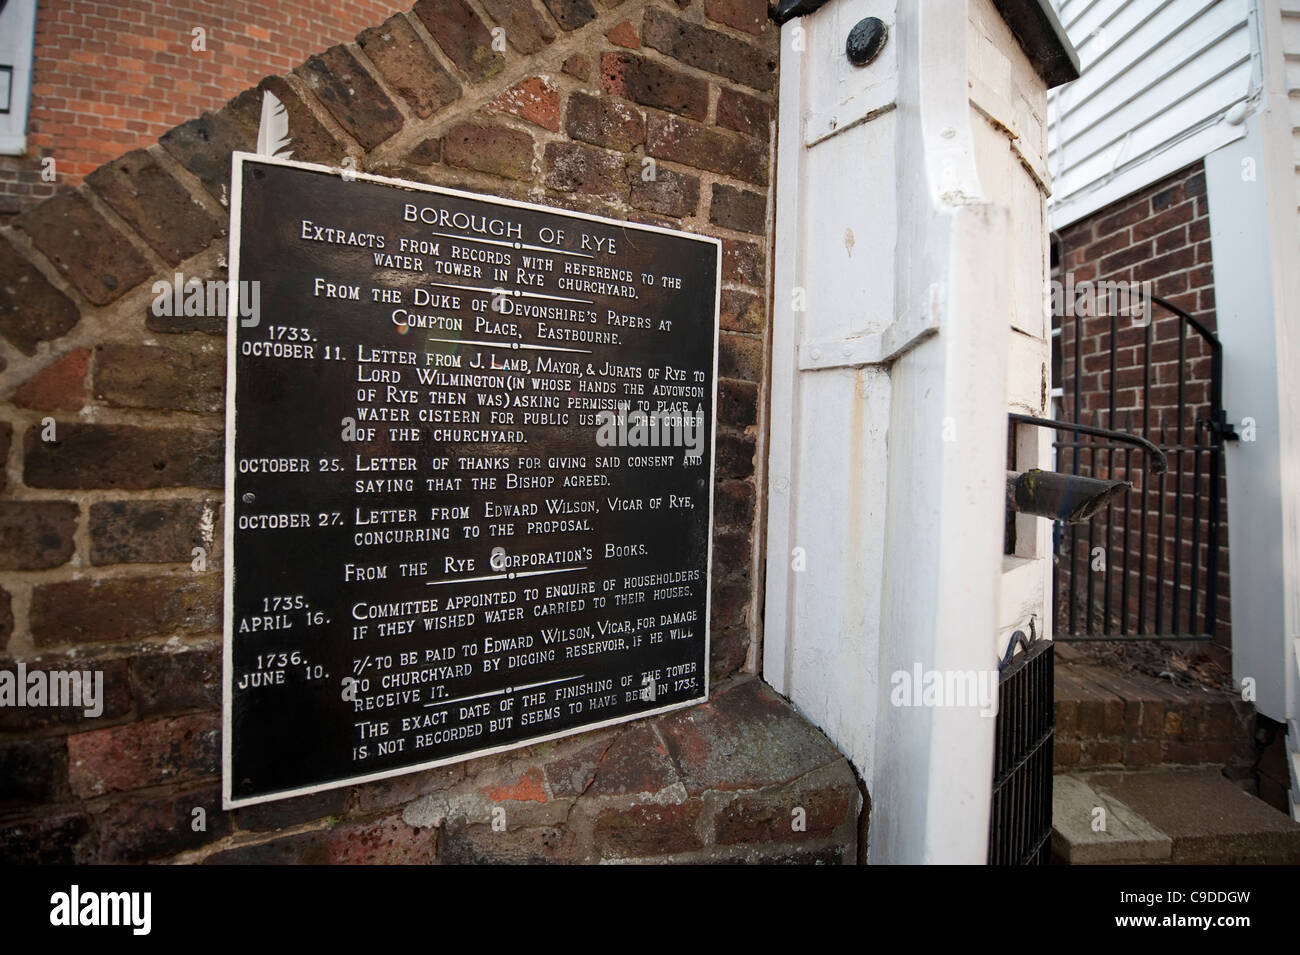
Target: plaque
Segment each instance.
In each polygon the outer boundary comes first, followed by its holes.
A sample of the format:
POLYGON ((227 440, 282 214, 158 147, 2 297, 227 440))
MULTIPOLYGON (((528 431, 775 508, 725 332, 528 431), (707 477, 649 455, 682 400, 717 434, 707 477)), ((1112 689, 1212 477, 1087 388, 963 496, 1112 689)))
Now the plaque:
POLYGON ((237 152, 233 161, 228 301, 223 777, 227 809, 382 778, 682 708, 707 699, 711 535, 721 243, 712 238, 558 209, 237 152))

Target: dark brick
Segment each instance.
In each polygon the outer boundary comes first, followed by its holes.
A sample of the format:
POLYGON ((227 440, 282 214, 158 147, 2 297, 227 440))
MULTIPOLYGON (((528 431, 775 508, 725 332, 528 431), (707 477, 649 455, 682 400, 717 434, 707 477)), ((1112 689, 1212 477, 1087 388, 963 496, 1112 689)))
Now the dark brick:
POLYGON ((715 821, 717 844, 724 845, 763 843, 790 843, 830 836, 848 817, 854 802, 852 788, 845 786, 807 791, 789 790, 739 797, 718 811, 715 821), (804 809, 804 831, 793 830, 796 807, 804 809))
POLYGON ((578 143, 564 142, 547 143, 544 155, 545 183, 547 187, 563 192, 614 197, 626 196, 629 188, 625 156, 578 143))
POLYGON ((366 30, 357 37, 358 44, 376 66, 392 88, 405 100, 417 117, 426 118, 458 99, 461 94, 460 85, 441 66, 403 15, 396 14, 380 26, 366 30))
POLYGON ((75 303, 50 283, 43 274, 6 241, 0 239, 0 331, 9 342, 26 354, 33 354, 40 342, 60 337, 70 330, 78 321, 79 313, 75 303))
POLYGON ((224 343, 227 327, 225 315, 225 297, 219 287, 208 283, 225 283, 229 280, 226 268, 218 264, 181 278, 181 305, 178 309, 174 300, 175 278, 156 281, 151 288, 155 296, 145 308, 145 326, 151 331, 173 334, 182 334, 196 331, 221 337, 224 343), (202 305, 196 309, 193 302, 189 303, 189 310, 200 313, 185 315, 188 293, 184 288, 188 284, 193 292, 195 282, 203 285, 202 305), (212 308, 207 307, 210 292, 213 296, 212 308), (165 314, 170 311, 181 314, 165 314))
POLYGON ((182 351, 161 346, 145 345, 100 345, 96 350, 94 381, 94 395, 99 401, 119 407, 154 408, 202 413, 214 413, 225 409, 225 355, 218 350, 182 351))
POLYGON ((719 422, 738 428, 745 428, 757 424, 758 385, 753 382, 722 380, 719 384, 719 422))
POLYGON ((548 826, 511 829, 496 832, 488 825, 449 824, 444 832, 439 855, 440 861, 447 864, 468 865, 502 864, 511 865, 524 865, 570 863, 578 861, 578 844, 576 834, 570 829, 548 826))
POLYGON ((1133 225, 1147 218, 1149 212, 1147 203, 1144 202, 1126 207, 1118 212, 1098 221, 1096 225, 1095 234, 1100 239, 1111 233, 1123 228, 1133 225))
POLYGON ((90 509, 91 563, 99 565, 125 563, 192 563, 194 547, 203 547, 205 562, 215 567, 219 560, 219 540, 222 524, 220 499, 207 500, 134 500, 94 502, 90 509))
POLYGON ((757 382, 762 380, 764 353, 763 344, 760 340, 723 333, 721 337, 718 362, 718 373, 720 377, 739 379, 757 382))
POLYGON ((759 296, 738 290, 724 289, 721 294, 720 327, 730 331, 761 334, 766 324, 764 302, 759 296))
POLYGON ((753 528, 755 498, 753 485, 746 481, 727 481, 719 484, 715 490, 714 501, 714 523, 719 526, 746 529, 753 528))
POLYGON ((442 152, 442 140, 438 137, 433 137, 422 142, 406 155, 406 161, 420 165, 432 165, 441 162, 442 152))
POLYGON ((189 195, 189 191, 175 179, 145 150, 137 149, 89 174, 85 180, 111 208, 136 230, 156 253, 170 264, 175 265, 206 248, 210 242, 224 231, 220 223, 189 195))
POLYGON ((647 123, 647 151, 650 155, 764 185, 768 182, 767 143, 736 135, 676 117, 651 115, 647 123))
POLYGON ((646 9, 642 38, 646 45, 691 66, 717 74, 758 90, 767 91, 774 87, 776 64, 775 54, 733 37, 678 18, 655 7, 646 9))
POLYGON ((6 647, 14 629, 14 621, 12 607, 12 598, 7 589, 0 587, 0 649, 6 647))
POLYGON ((216 714, 197 714, 175 718, 133 723, 67 736, 69 779, 70 787, 77 796, 84 798, 213 775, 220 770, 220 716, 216 714))
POLYGON ((714 579, 719 584, 737 581, 749 582, 753 557, 752 550, 752 539, 748 530, 742 531, 728 530, 719 526, 714 529, 712 559, 714 579))
POLYGON ((435 861, 439 832, 438 828, 414 829, 397 817, 341 825, 280 838, 254 845, 246 845, 215 853, 203 861, 207 864, 426 864, 435 861))
POLYGON ((596 18, 597 14, 590 0, 542 0, 563 30, 570 31, 577 29, 596 18))
POLYGON ((555 32, 547 21, 537 13, 531 3, 522 3, 517 0, 482 0, 483 6, 490 17, 505 30, 507 41, 518 52, 526 55, 538 52, 555 39, 555 32))
POLYGON ((504 126, 485 124, 462 123, 447 129, 443 144, 443 159, 448 165, 475 170, 506 178, 524 181, 530 180, 533 175, 534 142, 531 136, 523 131, 504 126))
POLYGON ((560 96, 558 88, 550 78, 534 76, 519 82, 489 103, 487 109, 511 114, 540 127, 554 132, 559 130, 560 120, 560 96))
POLYGON ((68 798, 66 745, 63 736, 42 739, 16 740, 0 744, 0 811, 39 804, 54 803, 68 798))
POLYGON ((66 814, 26 820, 0 825, 0 864, 72 865, 93 862, 95 849, 92 826, 89 818, 81 814, 66 814))
POLYGON ((757 36, 764 31, 768 22, 768 0, 705 0, 705 14, 709 19, 757 36))
POLYGON ((635 175, 632 180, 629 198, 631 205, 644 210, 679 218, 693 215, 699 206, 700 183, 698 178, 661 167, 655 169, 655 179, 648 181, 641 175, 635 175))
MULTIPOLYGON (((254 88, 245 91, 228 103, 222 113, 236 118, 243 127, 252 130, 255 139, 259 127, 266 91, 275 96, 284 107, 288 118, 290 141, 287 151, 279 153, 282 157, 337 166, 346 154, 341 145, 320 122, 283 77, 272 76, 265 78, 254 88)), ((227 155, 225 162, 228 171, 230 161, 227 155)))
POLYGON ((88 349, 78 348, 67 353, 29 379, 15 390, 12 401, 16 406, 36 410, 59 411, 78 411, 83 408, 86 400, 85 379, 88 370, 90 353, 88 349))
POLYGON ((1194 217, 1194 203, 1185 202, 1174 206, 1133 225, 1131 231, 1134 242, 1150 238, 1177 226, 1191 222, 1194 217))
POLYGON ((660 728, 689 793, 757 789, 789 782, 819 767, 842 758, 828 740, 759 679, 745 679, 716 691, 710 702, 669 714, 660 721, 660 728))
POLYGON ((601 86, 607 93, 629 99, 642 104, 680 114, 699 120, 704 120, 708 107, 708 84, 704 80, 662 65, 643 56, 627 52, 611 52, 603 55, 601 62, 601 86))
POLYGON ((32 595, 31 629, 34 642, 38 647, 95 642, 116 642, 166 636, 179 632, 199 634, 216 632, 220 628, 221 600, 220 574, 83 579, 35 585, 32 595))
POLYGON ((369 783, 356 787, 356 807, 361 813, 401 805, 432 793, 444 791, 465 778, 465 763, 458 763, 369 783))
POLYGON ((764 253, 757 244, 732 239, 723 239, 723 268, 722 277, 724 281, 740 282, 760 288, 764 286, 764 253))
POLYGON ((739 478, 754 477, 754 436, 746 434, 730 434, 720 431, 716 448, 718 478, 726 477, 739 478))
MULTIPOLYGON (((46 672, 75 671, 84 674, 90 671, 92 682, 96 673, 102 673, 102 699, 96 700, 96 708, 103 710, 97 715, 87 715, 86 706, 48 706, 0 707, 0 732, 29 731, 54 727, 98 725, 106 720, 120 719, 131 711, 131 696, 126 661, 119 659, 100 659, 66 656, 53 657, 43 654, 39 661, 25 663, 27 674, 38 668, 46 672)), ((9 663, 2 667, 12 673, 17 673, 17 664, 9 663)))
POLYGON ((693 799, 679 805, 638 805, 626 808, 613 808, 602 811, 595 820, 593 838, 596 851, 602 858, 629 858, 650 857, 700 848, 703 844, 696 830, 702 807, 699 801, 693 799))
POLYGON ((41 441, 39 425, 28 428, 24 449, 24 476, 28 486, 50 488, 113 488, 137 490, 181 486, 220 488, 224 482, 223 435, 217 432, 189 428, 157 429, 123 425, 72 424, 57 423, 57 441, 41 441))
POLYGON ((221 809, 221 795, 217 787, 205 787, 184 793, 117 800, 95 815, 95 822, 99 835, 100 863, 141 863, 161 859, 195 849, 229 835, 231 831, 230 816, 221 809), (195 809, 203 809, 202 814, 196 814, 195 809))
POLYGON ((152 270, 147 262, 119 232, 78 193, 66 193, 49 198, 16 220, 15 224, 30 236, 34 245, 50 260, 64 277, 95 305, 104 305, 113 301, 148 277, 152 270))
POLYGON ((751 593, 747 586, 735 584, 715 585, 711 590, 710 610, 711 626, 714 631, 740 626, 745 623, 750 605, 751 593))
POLYGON ((722 88, 720 92, 717 107, 717 124, 746 135, 766 141, 769 137, 772 109, 768 103, 754 96, 729 88, 722 88))
POLYGON ((568 101, 565 126, 567 133, 571 138, 595 145, 627 152, 645 142, 646 132, 644 113, 621 102, 579 91, 572 94, 568 101))
POLYGON ((766 226, 766 197, 762 194, 740 189, 715 182, 712 187, 712 197, 710 207, 710 222, 716 226, 762 235, 766 226))
POLYGON ((235 150, 253 151, 256 145, 257 125, 239 121, 238 113, 224 108, 220 113, 205 112, 202 116, 173 128, 159 138, 159 143, 176 161, 199 179, 207 190, 224 204, 228 205, 229 179, 231 166, 230 155, 235 150))
POLYGON ((53 501, 0 501, 0 570, 37 570, 60 566, 70 559, 75 549, 74 536, 80 509, 76 503, 53 501))
POLYGON ((322 818, 342 816, 347 810, 350 792, 346 789, 340 788, 288 799, 274 801, 241 808, 234 811, 235 821, 238 828, 245 831, 262 831, 283 828, 322 818))
POLYGON ((566 59, 562 66, 562 70, 567 74, 575 77, 584 81, 588 79, 590 75, 591 64, 585 56, 581 54, 573 54, 566 59))
POLYGON ((505 63, 505 55, 492 51, 492 37, 487 27, 463 0, 419 0, 413 10, 447 56, 476 83, 500 73, 505 63))
POLYGON ((403 124, 402 116, 383 91, 344 46, 339 45, 309 59, 297 71, 341 127, 368 151, 398 133, 403 124))
POLYGON ((220 650, 187 649, 180 652, 157 652, 137 656, 130 661, 130 671, 138 712, 142 718, 196 709, 216 710, 221 704, 222 659, 220 650))

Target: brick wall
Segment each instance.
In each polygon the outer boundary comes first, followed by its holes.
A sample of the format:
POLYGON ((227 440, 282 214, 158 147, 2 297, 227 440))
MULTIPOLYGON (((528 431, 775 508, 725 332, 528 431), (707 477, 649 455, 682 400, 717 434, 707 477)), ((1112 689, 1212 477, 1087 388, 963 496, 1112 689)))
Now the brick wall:
POLYGON ((355 0, 343 4, 322 0, 282 0, 274 4, 245 0, 215 4, 197 0, 42 0, 38 3, 27 157, 0 157, 0 217, 10 216, 61 190, 75 189, 93 169, 205 110, 221 108, 232 92, 259 81, 263 75, 291 70, 306 55, 351 38, 359 30, 407 6, 402 0, 355 0), (54 181, 42 179, 42 159, 54 158, 54 181), (195 28, 203 29, 202 50, 196 50, 195 28))
POLYGON ((601 7, 584 0, 423 0, 277 77, 88 174, 77 190, 47 200, 0 230, 1 395, 0 640, 7 666, 102 669, 107 697, 102 717, 55 709, 0 709, 0 858, 53 860, 374 861, 591 860, 613 858, 853 860, 860 799, 852 771, 826 739, 756 678, 758 483, 769 313, 767 256, 778 34, 761 0, 614 0, 601 7), (224 813, 219 802, 221 590, 221 518, 225 321, 201 316, 157 318, 150 311, 152 281, 174 275, 224 279, 230 151, 254 146, 262 92, 271 89, 287 107, 295 159, 338 164, 348 155, 364 170, 706 233, 724 239, 712 614, 712 700, 687 711, 395 779, 224 813), (491 29, 505 27, 508 49, 493 50, 491 29), (506 808, 506 831, 489 825, 496 807, 506 808), (205 568, 192 563, 193 547, 209 548, 205 568), (805 810, 806 829, 789 825, 795 807, 805 810), (656 162, 653 181, 641 177, 647 156, 656 162))
MULTIPOLYGON (((1181 320, 1166 310, 1153 308, 1149 330, 1121 315, 1113 326, 1109 314, 1060 318, 1058 386, 1065 392, 1058 417, 1074 421, 1076 386, 1081 421, 1144 435, 1167 450, 1192 444, 1199 419, 1208 417, 1211 357, 1200 335, 1187 333, 1180 362, 1181 320), (1180 367, 1185 370, 1180 413, 1178 384, 1180 367), (1149 346, 1149 388, 1144 359, 1149 346)), ((1107 628, 1136 630, 1142 578, 1142 490, 1146 486, 1146 622, 1152 624, 1159 604, 1162 633, 1173 629, 1173 581, 1179 587, 1178 630, 1187 633, 1193 592, 1198 608, 1205 605, 1208 545, 1203 521, 1194 547, 1194 506, 1209 514, 1208 455, 1200 455, 1202 468, 1198 478, 1193 452, 1183 451, 1181 487, 1173 476, 1165 479, 1164 518, 1167 533, 1163 556, 1154 532, 1160 521, 1158 479, 1146 470, 1142 452, 1128 455, 1081 450, 1080 473, 1134 482, 1125 503, 1093 519, 1092 538, 1084 528, 1074 556, 1081 626, 1085 612, 1084 581, 1094 547, 1102 546, 1111 571, 1112 609, 1122 607, 1123 575, 1118 570, 1125 552, 1129 553, 1129 592, 1126 614, 1112 613, 1107 628), (1157 597, 1157 575, 1167 581, 1163 593, 1157 597), (1174 534, 1181 527, 1182 547, 1175 546, 1174 534)), ((1064 229, 1059 236, 1059 264, 1053 278, 1063 283, 1070 272, 1075 283, 1106 281, 1151 282, 1151 292, 1192 315, 1213 334, 1217 327, 1204 166, 1199 162, 1064 229)), ((1216 638, 1222 647, 1230 641, 1226 499, 1226 484, 1221 480, 1216 638)), ((1103 628, 1104 575, 1092 574, 1095 633, 1103 628)), ((1065 552, 1059 565, 1063 584, 1070 576, 1070 553, 1065 552)), ((1169 455, 1171 473, 1180 466, 1177 452, 1169 455)), ((1073 459, 1067 454, 1057 466, 1068 471, 1073 459)))

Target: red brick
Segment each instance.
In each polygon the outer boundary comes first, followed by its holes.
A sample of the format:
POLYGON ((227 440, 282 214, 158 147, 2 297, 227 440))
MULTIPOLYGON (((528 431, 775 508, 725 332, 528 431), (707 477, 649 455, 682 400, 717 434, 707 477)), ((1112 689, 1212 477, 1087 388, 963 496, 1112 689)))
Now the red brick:
POLYGON ((704 120, 708 107, 708 84, 703 80, 660 64, 643 56, 626 52, 605 53, 601 61, 601 84, 605 92, 649 106, 687 116, 699 120, 704 120))
POLYGON ((78 411, 82 409, 86 400, 85 379, 89 363, 89 350, 80 348, 72 350, 30 378, 15 390, 12 401, 16 406, 35 410, 64 411, 78 411))
POLYGON ((209 634, 219 631, 221 615, 221 588, 219 574, 186 574, 181 575, 82 579, 35 585, 32 593, 31 626, 33 642, 39 647, 58 645, 139 640, 182 633, 209 634))
POLYGON ((533 178, 534 143, 531 136, 524 131, 493 124, 462 123, 447 129, 443 142, 443 160, 449 165, 480 171, 505 178, 526 181, 533 178))
POLYGON ((772 114, 772 106, 755 96, 725 87, 720 90, 717 108, 717 124, 752 137, 758 138, 766 141, 769 137, 772 114))
POLYGON ((1134 224, 1131 230, 1134 241, 1138 241, 1158 235, 1175 227, 1193 221, 1193 203, 1184 202, 1134 224))
POLYGON ((606 37, 612 44, 634 50, 640 49, 642 45, 639 29, 629 21, 624 20, 607 32, 606 37))
POLYGON ((214 712, 138 723, 70 735, 67 740, 69 780, 72 791, 81 798, 91 798, 110 793, 213 775, 219 771, 220 716, 214 712))
POLYGON ((764 255, 760 247, 752 243, 729 239, 723 239, 723 281, 741 282, 756 287, 764 286, 764 255))
POLYGON ((828 836, 848 818, 853 801, 848 788, 824 788, 811 791, 794 791, 738 797, 718 811, 715 821, 717 844, 724 845, 794 842, 828 836), (793 828, 795 808, 804 809, 804 830, 798 832, 793 828))
POLYGON ((706 28, 674 16, 655 7, 647 9, 643 26, 643 42, 648 46, 691 66, 726 77, 734 81, 762 91, 772 90, 775 84, 776 55, 726 34, 706 28))
POLYGON ((417 117, 426 118, 461 97, 461 87, 442 67, 417 35, 405 17, 399 14, 388 19, 383 25, 366 30, 356 37, 358 44, 375 65, 388 83, 406 102, 417 117))
POLYGON ((768 181, 767 143, 733 134, 677 117, 652 114, 647 121, 647 152, 652 156, 719 173, 765 186, 768 181))
POLYGON ((768 26, 768 5, 766 0, 705 0, 705 14, 709 19, 758 36, 768 26))
POLYGON ((125 237, 115 230, 80 194, 67 194, 53 197, 17 219, 15 225, 27 232, 36 246, 81 293, 95 305, 106 305, 151 275, 151 268, 125 237))
POLYGON ((488 105, 488 109, 511 114, 540 127, 554 132, 560 129, 560 97, 558 88, 551 79, 543 77, 530 77, 517 84, 496 98, 488 105))

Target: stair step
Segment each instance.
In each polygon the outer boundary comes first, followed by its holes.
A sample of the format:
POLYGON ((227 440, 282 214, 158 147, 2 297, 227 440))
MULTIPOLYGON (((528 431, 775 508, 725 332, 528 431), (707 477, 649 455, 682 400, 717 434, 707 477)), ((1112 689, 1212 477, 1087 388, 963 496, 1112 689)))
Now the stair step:
POLYGON ((1059 654, 1054 668, 1056 731, 1054 742, 1054 761, 1057 772, 1082 772, 1110 768, 1127 770, 1163 766, 1251 767, 1255 759, 1254 742, 1246 724, 1248 709, 1234 693, 1181 686, 1136 672, 1122 672, 1082 659, 1059 654))
MULTIPOLYGON (((1135 772, 1097 772, 1064 774, 1054 777, 1052 855, 1070 864, 1162 863, 1189 864, 1300 863, 1300 824, 1261 800, 1246 793, 1213 768, 1172 769, 1164 768, 1135 772), (1105 831, 1092 831, 1097 806, 1105 810, 1105 831)), ((1298 812, 1293 791, 1292 814, 1298 812)))

